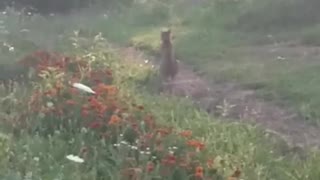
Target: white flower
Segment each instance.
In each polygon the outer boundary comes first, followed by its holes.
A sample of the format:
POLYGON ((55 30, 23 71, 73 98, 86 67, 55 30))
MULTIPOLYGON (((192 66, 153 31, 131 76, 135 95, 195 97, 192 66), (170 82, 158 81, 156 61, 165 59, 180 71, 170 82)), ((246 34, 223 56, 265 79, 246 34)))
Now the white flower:
POLYGON ((20 32, 30 32, 30 30, 28 29, 21 29, 20 32))
POLYGON ((51 102, 47 102, 47 107, 53 107, 55 105, 51 102))
POLYGON ((119 143, 127 145, 128 143, 126 141, 122 141, 119 143))
POLYGON ((71 154, 72 155, 67 155, 66 157, 67 159, 77 163, 82 163, 85 161, 83 159, 77 156, 75 156, 71 154))
POLYGON ((14 47, 10 46, 12 47, 9 47, 9 51, 12 52, 14 51, 14 47))
POLYGON ((281 56, 277 56, 277 60, 285 60, 286 58, 281 56))
POLYGON ((95 92, 89 87, 80 83, 73 83, 73 85, 72 86, 80 90, 93 94, 95 94, 95 92))
POLYGON ((108 14, 103 14, 103 16, 106 20, 107 19, 109 18, 108 14))
POLYGON ((113 144, 114 147, 119 147, 121 145, 119 144, 113 144))

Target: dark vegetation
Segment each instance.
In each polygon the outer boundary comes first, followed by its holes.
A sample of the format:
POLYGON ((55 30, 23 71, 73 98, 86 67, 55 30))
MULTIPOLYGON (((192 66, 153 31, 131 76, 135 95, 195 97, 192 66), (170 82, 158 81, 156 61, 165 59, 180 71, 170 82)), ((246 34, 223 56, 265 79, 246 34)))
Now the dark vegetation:
POLYGON ((241 15, 239 17, 237 23, 238 26, 245 28, 245 30, 254 31, 263 31, 267 32, 271 30, 277 30, 281 29, 288 30, 292 28, 299 29, 303 27, 312 25, 317 24, 320 17, 319 9, 320 7, 320 2, 316 0, 307 0, 303 1, 297 0, 271 0, 269 1, 254 1, 250 9, 241 15))
MULTIPOLYGON (((99 3, 99 5, 103 5, 108 6, 113 5, 113 6, 119 2, 115 0, 2 0, 0 3, 0 9, 4 9, 8 7, 12 7, 17 9, 20 10, 24 9, 26 12, 39 13, 44 15, 47 14, 47 15, 51 13, 62 13, 64 14, 69 13, 73 10, 85 8, 93 5, 97 3, 99 3)), ((119 3, 129 5, 130 2, 131 4, 131 0, 124 0, 119 3)))

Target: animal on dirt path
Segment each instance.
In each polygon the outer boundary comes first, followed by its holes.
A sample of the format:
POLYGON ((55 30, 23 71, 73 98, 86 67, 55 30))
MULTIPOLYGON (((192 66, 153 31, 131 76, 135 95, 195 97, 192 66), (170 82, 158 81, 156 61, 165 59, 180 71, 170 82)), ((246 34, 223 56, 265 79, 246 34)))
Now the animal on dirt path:
POLYGON ((160 72, 160 76, 163 83, 170 83, 176 76, 178 72, 178 63, 175 57, 173 50, 173 45, 171 39, 171 30, 167 28, 164 28, 161 32, 161 53, 160 72))

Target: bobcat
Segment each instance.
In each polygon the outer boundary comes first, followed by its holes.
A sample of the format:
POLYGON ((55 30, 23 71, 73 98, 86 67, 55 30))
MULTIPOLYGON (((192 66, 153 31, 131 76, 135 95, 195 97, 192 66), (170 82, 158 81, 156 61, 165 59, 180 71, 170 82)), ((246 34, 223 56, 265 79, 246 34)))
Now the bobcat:
POLYGON ((178 72, 178 63, 174 56, 173 47, 171 40, 171 30, 169 29, 163 29, 161 32, 161 53, 160 72, 160 76, 164 84, 165 83, 171 83, 168 81, 172 81, 176 76, 178 72))

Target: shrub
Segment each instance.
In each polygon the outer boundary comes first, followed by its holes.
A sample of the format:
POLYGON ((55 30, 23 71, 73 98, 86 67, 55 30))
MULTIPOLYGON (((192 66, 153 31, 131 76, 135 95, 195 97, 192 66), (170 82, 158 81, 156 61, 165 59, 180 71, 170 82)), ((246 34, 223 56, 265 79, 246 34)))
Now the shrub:
POLYGON ((320 16, 319 10, 320 5, 319 1, 315 0, 300 1, 298 0, 278 0, 262 1, 256 0, 249 6, 248 10, 243 13, 238 19, 237 25, 238 25, 249 30, 265 30, 280 29, 295 28, 299 28, 303 26, 317 23, 317 20, 320 16))
MULTIPOLYGON (((122 92, 117 85, 117 68, 113 66, 110 53, 97 53, 91 49, 89 54, 82 56, 68 57, 61 54, 38 51, 32 55, 38 57, 32 60, 37 62, 35 66, 37 74, 40 78, 36 83, 27 104, 26 112, 21 112, 19 128, 24 129, 30 135, 37 135, 38 139, 44 138, 48 140, 49 145, 70 142, 78 138, 80 143, 75 146, 78 150, 78 156, 86 162, 80 168, 85 171, 94 169, 97 179, 146 179, 161 179, 165 178, 182 179, 222 179, 228 164, 219 158, 209 158, 211 153, 206 150, 206 145, 200 140, 194 137, 191 130, 176 130, 172 127, 159 124, 151 113, 142 105, 138 104, 131 98, 122 92), (90 93, 71 85, 75 82, 80 82, 91 87, 94 93, 90 93), (59 137, 66 142, 59 142, 59 137)), ((240 175, 240 170, 235 168, 230 178, 237 179, 240 175)), ((24 164, 18 159, 19 165, 10 164, 16 168, 24 164)))
POLYGON ((84 8, 95 4, 98 3, 101 5, 108 5, 117 3, 120 4, 128 5, 132 3, 134 1, 130 0, 123 0, 119 1, 113 0, 89 0, 91 1, 85 0, 67 0, 69 1, 61 0, 27 0, 29 1, 21 0, 5 0, 0 2, 0 8, 3 9, 7 7, 14 7, 18 9, 25 9, 28 11, 34 11, 38 12, 42 14, 57 13, 67 13, 74 9, 84 8))

